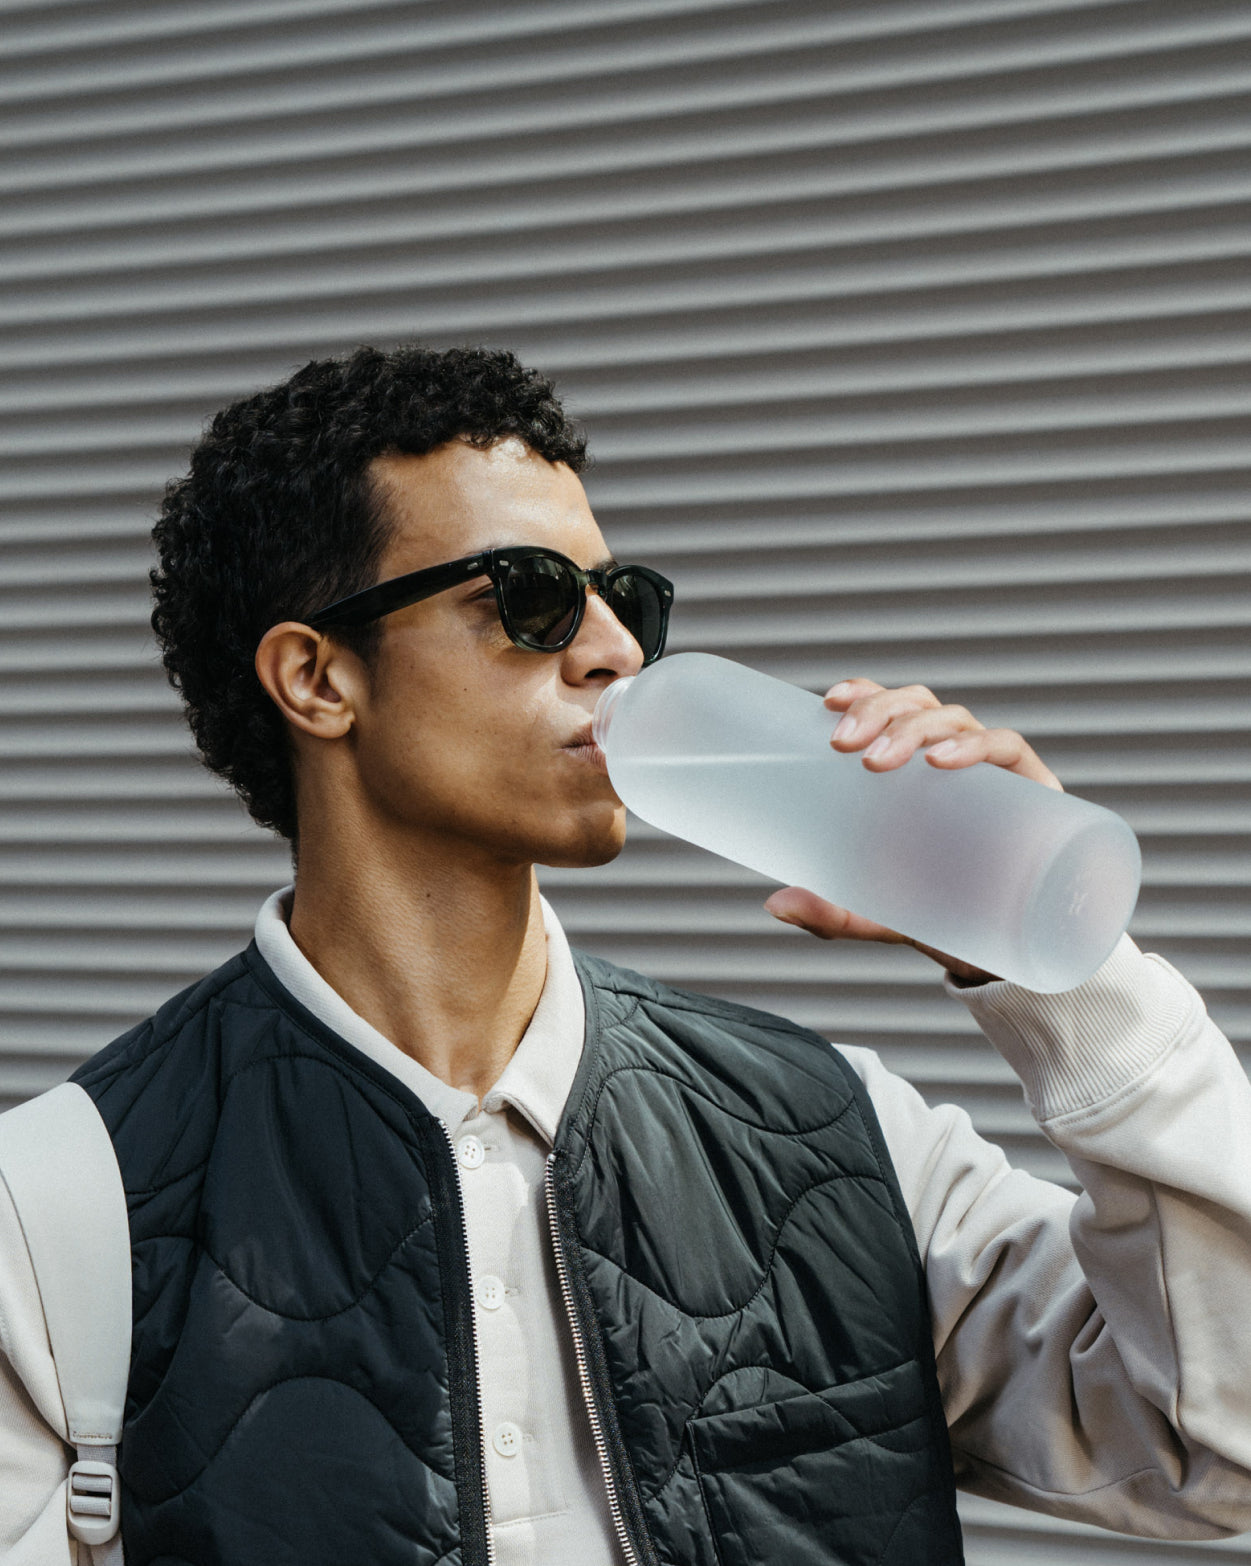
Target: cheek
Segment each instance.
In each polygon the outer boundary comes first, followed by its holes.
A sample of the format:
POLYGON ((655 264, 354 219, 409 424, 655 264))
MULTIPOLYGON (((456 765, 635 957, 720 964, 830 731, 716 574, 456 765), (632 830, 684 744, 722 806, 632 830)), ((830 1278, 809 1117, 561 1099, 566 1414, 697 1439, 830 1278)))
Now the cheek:
POLYGON ((500 671, 490 671, 473 689, 468 682, 444 681, 436 687, 414 688, 408 698, 394 698, 374 709, 362 760, 366 775, 391 803, 404 809, 433 809, 442 817, 475 817, 486 806, 494 812, 523 809, 536 799, 550 800, 562 759, 555 745, 559 729, 552 716, 550 694, 499 677, 500 671))

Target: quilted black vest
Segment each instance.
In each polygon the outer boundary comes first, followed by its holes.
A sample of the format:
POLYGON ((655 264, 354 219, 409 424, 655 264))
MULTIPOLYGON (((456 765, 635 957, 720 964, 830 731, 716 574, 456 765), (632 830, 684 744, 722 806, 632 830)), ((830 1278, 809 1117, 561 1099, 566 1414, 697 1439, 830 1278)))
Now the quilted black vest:
MULTIPOLYGON (((826 1041, 776 1017, 677 991, 579 954, 587 1011, 586 1049, 549 1165, 548 1195, 563 1287, 626 1560, 658 1566, 949 1566, 962 1560, 950 1457, 933 1361, 923 1268, 875 1117, 858 1079, 826 1041)), ((97 1104, 116 1147, 130 1211, 134 1290, 133 1352, 121 1457, 124 1547, 129 1566, 489 1566, 469 1279, 457 1178, 445 1130, 403 1086, 306 1012, 251 948, 95 1057, 75 1075, 97 1104)))

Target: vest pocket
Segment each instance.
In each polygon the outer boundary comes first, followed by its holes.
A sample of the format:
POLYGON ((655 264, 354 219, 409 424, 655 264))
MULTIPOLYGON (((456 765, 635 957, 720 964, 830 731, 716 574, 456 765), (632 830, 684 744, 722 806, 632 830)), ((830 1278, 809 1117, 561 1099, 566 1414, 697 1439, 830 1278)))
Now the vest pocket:
POLYGON ((706 1513, 722 1566, 753 1566, 762 1561, 786 1561, 788 1566, 921 1566, 961 1561, 949 1461, 934 1433, 920 1366, 909 1362, 869 1377, 814 1392, 800 1391, 757 1406, 697 1416, 686 1426, 706 1513))

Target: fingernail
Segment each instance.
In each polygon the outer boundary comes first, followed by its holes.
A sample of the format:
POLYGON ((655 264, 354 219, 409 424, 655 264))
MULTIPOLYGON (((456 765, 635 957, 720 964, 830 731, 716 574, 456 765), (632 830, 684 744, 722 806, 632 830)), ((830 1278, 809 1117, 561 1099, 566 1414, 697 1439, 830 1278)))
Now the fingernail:
POLYGON ((827 691, 825 699, 841 699, 851 694, 851 686, 849 682, 844 681, 837 684, 832 687, 827 691))
POLYGON ((954 754, 959 749, 959 742, 954 739, 949 739, 931 747, 928 753, 940 759, 946 758, 954 754))
POLYGON ((891 750, 893 742, 890 737, 883 735, 874 740, 865 750, 865 758, 879 758, 891 750))
POLYGON ((846 742, 854 736, 857 726, 856 721, 849 716, 844 716, 833 731, 832 740, 846 742))

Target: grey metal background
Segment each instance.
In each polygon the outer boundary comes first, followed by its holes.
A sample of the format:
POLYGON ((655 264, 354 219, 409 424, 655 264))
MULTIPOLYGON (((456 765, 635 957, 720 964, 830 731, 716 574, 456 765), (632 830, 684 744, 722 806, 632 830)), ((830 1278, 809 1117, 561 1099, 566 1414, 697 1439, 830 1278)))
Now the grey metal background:
MULTIPOLYGON (((1251 6, 1244 0, 864 0, 597 0, 497 5, 315 0, 0 3, 0 1102, 38 1090, 240 945, 262 895, 287 877, 286 856, 196 764, 147 637, 147 532, 156 496, 213 408, 315 356, 364 342, 505 343, 553 374, 592 435, 591 497, 616 552, 652 560, 680 585, 672 646, 717 651, 815 689, 849 673, 929 684, 986 720, 1022 728, 1070 787, 1127 815, 1143 842, 1147 877, 1133 932, 1188 973, 1240 1049, 1251 1047, 1251 701, 1251 393, 1251 6)), ((845 1041, 871 1044, 932 1097, 954 1097, 1026 1167, 1068 1178, 1030 1123, 1013 1080, 913 953, 816 945, 761 913, 764 882, 642 828, 620 861, 602 872, 544 876, 575 942, 660 976, 781 1011, 845 1041)), ((1251 1548, 1131 1544, 972 1502, 970 1563, 1240 1560, 1251 1548)))

